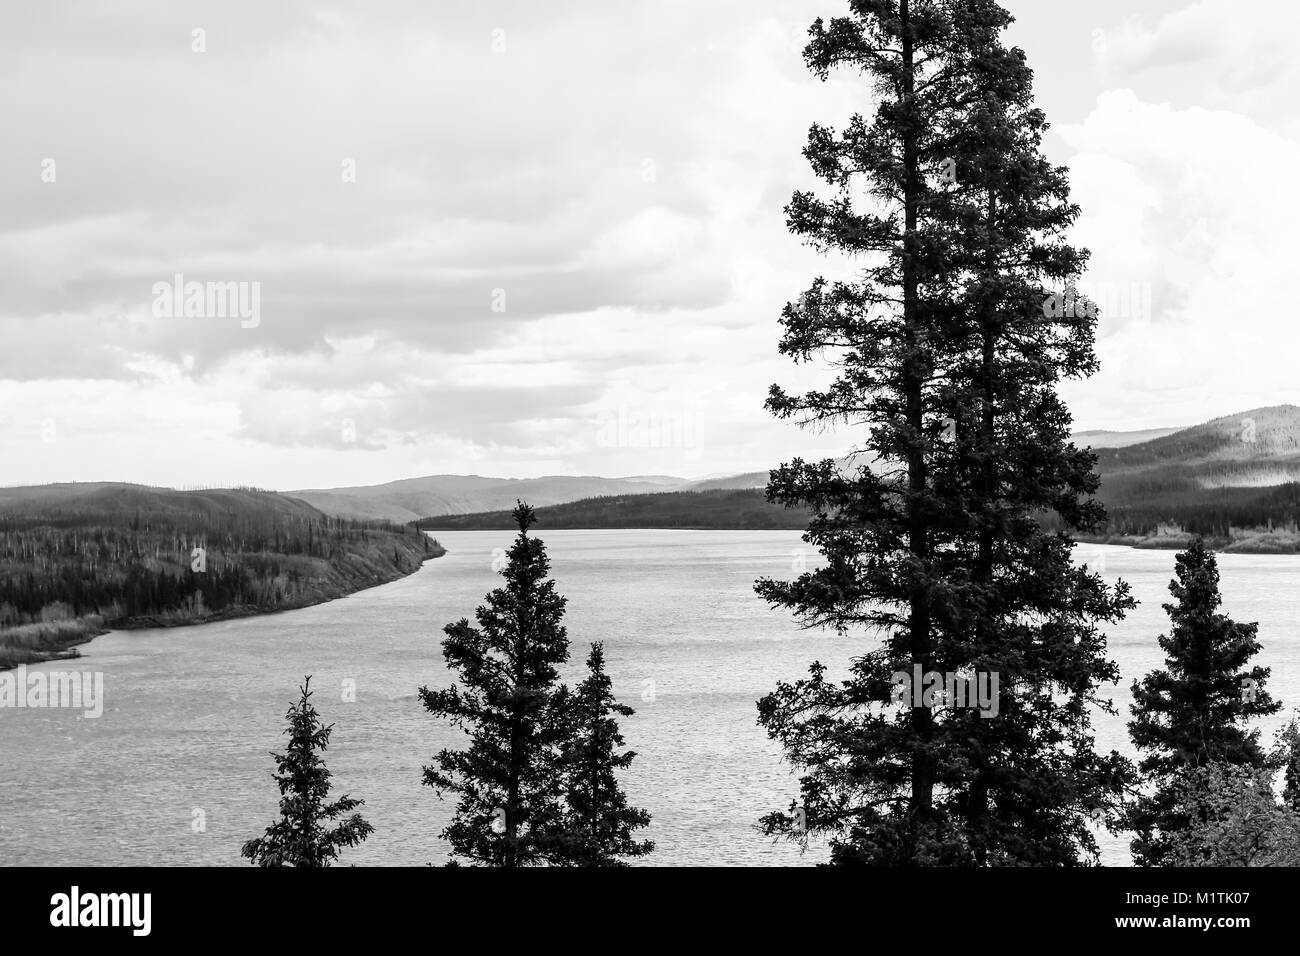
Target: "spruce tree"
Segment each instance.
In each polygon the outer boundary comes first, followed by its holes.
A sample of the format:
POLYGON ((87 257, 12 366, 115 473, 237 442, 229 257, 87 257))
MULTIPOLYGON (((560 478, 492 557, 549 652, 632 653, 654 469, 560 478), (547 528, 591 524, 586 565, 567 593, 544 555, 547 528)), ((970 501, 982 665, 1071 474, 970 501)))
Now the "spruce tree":
POLYGON ((802 772, 800 800, 761 821, 769 835, 828 837, 832 863, 923 865, 1076 864, 1097 856, 1088 818, 1116 802, 1132 771, 1123 757, 1096 753, 1089 711, 1107 706, 1098 689, 1119 676, 1098 629, 1133 606, 1126 590, 1072 564, 1070 531, 1093 529, 1103 520, 1093 456, 1070 443, 1071 417, 1055 392, 1060 379, 1092 374, 1095 312, 1048 308, 1047 297, 1079 275, 1088 256, 1064 238, 1080 211, 1069 199, 1066 170, 1049 165, 1039 149, 1047 120, 1032 104, 1032 75, 1022 51, 1003 47, 1000 37, 1012 18, 992 0, 852 0, 849 15, 813 24, 804 60, 820 79, 839 66, 856 69, 871 79, 876 108, 870 120, 856 114, 841 133, 814 124, 804 151, 815 173, 835 191, 830 199, 799 191, 786 209, 790 230, 817 248, 864 258, 855 280, 819 278, 783 312, 780 351, 801 363, 824 355, 839 372, 829 388, 794 396, 773 385, 766 405, 776 416, 808 426, 859 425, 866 437, 850 451, 849 463, 792 461, 772 471, 767 498, 814 511, 804 539, 822 552, 824 564, 789 582, 763 579, 756 588, 769 603, 790 609, 805 626, 828 626, 859 640, 847 680, 833 683, 820 662, 759 702, 759 721, 802 772), (995 717, 947 702, 887 704, 892 679, 920 671, 999 678, 995 717), (1046 531, 1043 515, 1053 516, 1063 530, 1046 531))
POLYGON ((489 866, 514 867, 545 864, 558 851, 564 828, 564 793, 561 749, 569 732, 570 692, 558 683, 558 667, 568 659, 568 641, 562 619, 566 602, 548 576, 550 565, 543 542, 527 533, 535 518, 532 508, 520 502, 512 513, 519 530, 501 571, 505 584, 489 593, 476 612, 477 628, 464 619, 444 627, 443 653, 448 667, 459 675, 460 684, 436 692, 422 686, 418 692, 426 710, 464 730, 470 739, 467 750, 443 749, 424 770, 423 781, 441 796, 448 791, 459 796, 454 819, 440 834, 451 843, 453 856, 489 866))
POLYGON ((1279 733, 1277 750, 1279 754, 1277 762, 1281 765, 1283 777, 1283 802, 1293 813, 1300 814, 1300 726, 1294 717, 1279 733))
POLYGON ((1168 587, 1176 602, 1163 605, 1173 624, 1169 633, 1158 637, 1167 664, 1132 684, 1130 736, 1135 747, 1145 755, 1139 766, 1151 788, 1127 812, 1125 826, 1138 834, 1131 844, 1135 862, 1145 867, 1164 864, 1171 837, 1191 823, 1176 797, 1182 780, 1190 771, 1213 762, 1262 769, 1270 759, 1259 743, 1259 729, 1245 729, 1247 720, 1276 713, 1281 707, 1264 688, 1270 669, 1246 664, 1260 651, 1256 623, 1241 624, 1220 613, 1219 574, 1215 557, 1200 537, 1176 557, 1176 576, 1168 587))
POLYGON ((577 687, 573 696, 571 737, 563 747, 567 781, 565 834, 558 861, 572 866, 603 867, 628 865, 623 858, 644 856, 654 850, 654 842, 634 840, 634 831, 650 824, 648 811, 630 806, 617 778, 617 772, 630 766, 636 754, 633 750, 618 752, 625 743, 616 718, 632 716, 635 710, 614 698, 611 681, 604 669, 603 644, 593 643, 587 661, 588 675, 577 687))
POLYGON ((246 841, 240 854, 259 866, 327 867, 335 861, 341 848, 359 845, 375 830, 356 811, 365 801, 346 796, 327 804, 331 774, 320 755, 327 749, 333 726, 323 726, 311 700, 309 675, 300 688, 300 698, 287 712, 289 744, 284 754, 272 753, 277 769, 273 776, 280 790, 281 819, 269 827, 263 836, 246 841))

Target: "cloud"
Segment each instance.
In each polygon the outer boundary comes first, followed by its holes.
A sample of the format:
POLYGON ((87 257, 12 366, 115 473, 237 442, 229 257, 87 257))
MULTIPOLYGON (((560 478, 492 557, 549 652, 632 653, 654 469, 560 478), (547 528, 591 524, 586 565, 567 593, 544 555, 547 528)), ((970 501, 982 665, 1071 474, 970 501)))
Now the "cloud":
POLYGON ((1158 98, 1182 105, 1196 104, 1212 109, 1229 109, 1273 125, 1283 125, 1295 132, 1294 94, 1300 75, 1293 52, 1300 43, 1300 7, 1288 0, 1200 0, 1172 10, 1150 25, 1141 16, 1131 16, 1099 44, 1099 63, 1109 84, 1120 86, 1142 81, 1147 100, 1158 98))
MULTIPOLYGON (((794 366, 776 353, 779 311, 817 276, 845 270, 786 234, 781 210, 794 189, 816 185, 799 151, 813 120, 837 126, 872 106, 858 76, 812 79, 797 56, 810 20, 841 12, 819 0, 789 4, 671 0, 656 4, 349 2, 206 2, 182 5, 136 0, 106 13, 91 1, 0 7, 0 108, 7 144, 0 156, 0 338, 0 450, 16 481, 114 477, 182 484, 232 482, 287 487, 357 484, 428 472, 698 474, 766 468, 785 458, 840 454, 852 435, 804 433, 761 408, 772 381, 796 390, 824 380, 825 368, 794 366), (262 321, 155 318, 152 287, 180 272, 187 280, 259 283, 262 321), (608 437, 619 419, 690 427, 691 440, 664 443, 608 437), (44 420, 58 420, 57 442, 42 440, 44 420)), ((1114 426, 1155 424, 1243 403, 1239 396, 1284 388, 1280 267, 1295 246, 1284 231, 1295 202, 1281 184, 1295 172, 1291 5, 1262 4, 1269 30, 1210 0, 1111 32, 1102 52, 1108 86, 1091 114, 1061 126, 1101 294, 1104 373, 1075 396, 1080 420, 1114 426), (1189 389, 1177 375, 1191 367, 1214 391, 1189 389)), ((1046 54, 1048 36, 1026 38, 1031 63, 1075 90, 1098 79, 1046 54)))
POLYGON ((1235 112, 1144 103, 1130 90, 1118 90, 1103 95, 1085 122, 1059 130, 1075 154, 1071 160, 1073 194, 1084 210, 1075 238, 1093 251, 1089 280, 1103 287, 1136 286, 1150 291, 1150 315, 1135 309, 1102 315, 1098 348, 1103 370, 1088 385, 1070 388, 1083 411, 1118 426, 1134 420, 1153 424, 1153 409, 1169 424, 1191 423, 1260 404, 1299 399, 1294 380, 1291 262, 1296 248, 1293 224, 1300 215, 1300 195, 1277 185, 1300 176, 1300 144, 1235 112))
MULTIPOLYGON (((653 8, 566 3, 490 5, 245 3, 131 4, 110 18, 89 2, 0 10, 0 104, 8 142, 1 161, 0 334, 13 345, 0 353, 14 421, 64 421, 56 448, 40 448, 29 478, 48 478, 66 447, 79 447, 84 478, 119 465, 118 447, 143 479, 247 461, 250 483, 320 486, 322 459, 378 476, 443 453, 442 471, 503 455, 503 467, 596 471, 636 465, 648 449, 600 446, 597 423, 620 410, 695 407, 712 400, 722 419, 709 445, 655 464, 715 469, 734 453, 728 439, 767 419, 760 406, 767 383, 787 371, 774 354, 780 304, 803 289, 814 262, 781 229, 780 205, 806 177, 798 154, 804 129, 818 111, 843 122, 851 102, 843 85, 815 83, 801 69, 797 42, 815 8, 754 19, 745 3, 699 6, 679 0, 653 8), (155 282, 184 281, 258 283, 262 318, 254 329, 227 318, 156 318, 151 310, 155 282)), ((32 428, 16 427, 0 439, 31 452, 32 428)))

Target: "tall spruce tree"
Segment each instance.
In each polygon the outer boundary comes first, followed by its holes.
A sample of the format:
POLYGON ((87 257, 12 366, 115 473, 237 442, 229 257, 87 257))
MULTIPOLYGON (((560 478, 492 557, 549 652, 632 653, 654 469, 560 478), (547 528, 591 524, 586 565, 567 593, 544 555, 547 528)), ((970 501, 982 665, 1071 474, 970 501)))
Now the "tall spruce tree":
POLYGON ((1176 557, 1176 576, 1168 587, 1176 602, 1163 605, 1173 624, 1169 633, 1160 636, 1159 643, 1166 656, 1166 668, 1154 670, 1132 685, 1130 739, 1144 756, 1139 766, 1152 788, 1129 809, 1124 825, 1137 833, 1130 846, 1136 863, 1144 867, 1164 864, 1172 836, 1191 824, 1177 797, 1183 780, 1191 771, 1213 762, 1262 769, 1270 759, 1259 743, 1260 731, 1243 726, 1249 719, 1278 712, 1281 707, 1264 688, 1270 668, 1246 665, 1260 651, 1256 623, 1240 624, 1218 611, 1221 601, 1217 560, 1200 537, 1176 557))
POLYGON ((477 628, 464 619, 444 627, 443 653, 449 667, 460 675, 460 684, 436 692, 422 686, 418 692, 427 711, 463 729, 471 738, 466 750, 443 749, 424 771, 424 782, 440 795, 449 791, 459 796, 454 819, 441 835, 451 843, 453 855, 487 866, 514 867, 544 864, 559 851, 564 827, 564 782, 561 748, 570 734, 570 692, 558 683, 558 667, 568 659, 568 639, 562 621, 566 600, 548 577, 550 564, 543 542, 527 533, 535 521, 534 510, 520 501, 512 514, 519 530, 502 571, 505 585, 491 591, 476 612, 477 628))
POLYGON ((289 744, 284 754, 273 754, 277 769, 273 776, 280 790, 281 819, 269 827, 263 836, 246 841, 240 854, 258 866, 327 867, 335 861, 341 848, 360 845, 375 829, 355 811, 365 802, 345 795, 337 801, 327 803, 331 774, 320 755, 327 749, 333 727, 323 725, 310 699, 309 675, 300 688, 300 698, 287 712, 289 744), (328 825, 342 816, 337 825, 328 825))
POLYGON ((562 749, 567 778, 565 834, 557 860, 568 865, 592 867, 626 866, 625 857, 645 856, 654 850, 654 842, 635 840, 634 831, 650 824, 648 811, 630 806, 617 778, 617 772, 630 766, 636 754, 630 750, 618 752, 625 743, 616 718, 632 716, 635 710, 614 698, 611 680, 604 670, 603 643, 593 643, 587 660, 588 676, 576 687, 571 709, 572 735, 562 749))
POLYGON ((797 459, 772 471, 767 497, 815 513, 803 538, 821 551, 824 563, 792 581, 760 580, 756 589, 769 603, 790 609, 805 626, 829 626, 864 641, 845 681, 830 681, 822 663, 759 701, 759 721, 802 772, 798 812, 769 814, 761 823, 770 835, 826 835, 833 863, 924 865, 1077 864, 1097 855, 1088 818, 1117 802, 1132 769, 1120 755, 1096 753, 1089 711, 1109 707, 1097 690, 1119 676, 1097 625, 1118 620, 1132 604, 1125 585, 1114 588, 1072 561, 1070 530, 1089 530, 1103 520, 1093 455, 1070 444, 1071 417, 1055 392, 1060 379, 1092 374, 1095 310, 1050 307, 1047 296, 1079 275, 1087 257, 1063 238, 1080 212, 1069 200, 1065 169, 1050 166, 1039 150, 1046 119, 1032 105, 1032 74, 1021 51, 1000 44, 1011 17, 992 0, 852 0, 848 16, 813 23, 804 60, 822 80, 837 66, 857 69, 871 79, 876 109, 870 121, 856 114, 841 133, 814 124, 804 152, 818 176, 836 191, 831 199, 796 192, 787 210, 789 229, 816 247, 866 258, 855 281, 818 279, 783 312, 781 351, 802 363, 825 354, 839 371, 831 387, 794 396, 773 385, 766 405, 776 416, 806 425, 861 424, 869 436, 850 452, 851 466, 797 459), (948 703, 887 705, 892 675, 915 671, 998 675, 997 717, 948 703), (1055 514, 1064 530, 1049 534, 1038 519, 1055 514))

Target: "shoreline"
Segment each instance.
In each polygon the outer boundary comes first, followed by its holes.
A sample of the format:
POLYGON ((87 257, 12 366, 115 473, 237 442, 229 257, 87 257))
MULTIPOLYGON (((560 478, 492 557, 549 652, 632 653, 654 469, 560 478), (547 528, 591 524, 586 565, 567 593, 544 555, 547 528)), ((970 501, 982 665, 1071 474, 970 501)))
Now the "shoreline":
MULTIPOLYGON (((1205 537, 1206 547, 1217 553, 1226 554, 1274 555, 1283 556, 1300 554, 1300 538, 1261 532, 1247 537, 1233 538, 1218 536, 1205 537)), ((1147 536, 1125 535, 1090 535, 1073 537, 1077 545, 1103 545, 1127 547, 1137 550, 1185 550, 1196 536, 1188 535, 1155 535, 1147 536)))
MULTIPOLYGON (((427 562, 446 555, 446 547, 438 544, 438 550, 420 556, 419 565, 410 571, 398 572, 384 579, 364 582, 340 593, 324 595, 312 599, 287 602, 275 607, 233 606, 201 615, 179 610, 168 614, 141 616, 109 622, 96 613, 69 620, 28 624, 0 632, 0 673, 20 666, 81 658, 79 647, 115 630, 123 631, 192 626, 281 613, 320 605, 398 580, 416 572, 427 562)), ((1208 545, 1217 553, 1255 555, 1300 555, 1300 538, 1261 530, 1257 533, 1237 538, 1211 537, 1206 539, 1208 545)), ((1193 535, 1090 535, 1074 536, 1075 546, 1098 545, 1145 550, 1178 551, 1187 547, 1193 535)), ((796 529, 754 529, 684 526, 680 527, 575 528, 556 528, 551 531, 637 532, 656 531, 705 532, 711 531, 766 533, 796 529)), ((427 535, 432 530, 457 531, 498 531, 491 528, 423 529, 427 535)))
POLYGON ((429 561, 444 556, 448 550, 439 543, 437 550, 421 555, 419 565, 410 571, 398 572, 386 579, 367 582, 343 592, 308 600, 299 600, 265 608, 243 605, 228 607, 216 612, 200 615, 179 611, 169 615, 147 615, 107 622, 97 613, 69 620, 22 625, 0 633, 0 673, 24 665, 32 665, 61 660, 74 660, 82 657, 78 647, 110 632, 203 625, 222 621, 275 614, 321 605, 410 576, 422 568, 429 561), (14 635, 19 637, 19 642, 11 642, 14 635))
MULTIPOLYGON (((1207 546, 1219 554, 1300 555, 1300 535, 1293 539, 1262 530, 1255 534, 1240 538, 1206 537, 1207 546)), ((1131 548, 1137 550, 1167 550, 1174 551, 1187 549, 1194 535, 1072 535, 1075 545, 1104 545, 1131 548)), ((803 528, 741 528, 700 525, 665 526, 642 526, 614 527, 555 527, 538 531, 563 532, 718 532, 753 533, 798 532, 803 528)), ((510 529, 481 526, 470 528, 436 527, 422 530, 444 533, 500 533, 510 529)))

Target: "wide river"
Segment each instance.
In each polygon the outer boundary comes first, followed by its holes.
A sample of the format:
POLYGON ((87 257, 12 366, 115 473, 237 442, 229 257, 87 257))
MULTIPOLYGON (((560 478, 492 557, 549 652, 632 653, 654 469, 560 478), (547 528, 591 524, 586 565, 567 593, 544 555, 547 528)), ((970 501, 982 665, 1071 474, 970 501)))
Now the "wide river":
MULTIPOLYGON (((405 579, 317 607, 202 626, 110 633, 82 647, 83 659, 41 667, 103 672, 106 704, 98 720, 69 709, 0 709, 0 864, 240 864, 239 847, 276 818, 277 800, 269 751, 281 748, 284 714, 304 674, 312 674, 316 706, 336 730, 327 756, 336 789, 362 798, 375 835, 340 861, 361 864, 440 864, 448 854, 438 836, 453 808, 421 784, 421 768, 436 751, 463 738, 423 712, 416 688, 451 683, 439 650, 442 626, 472 613, 499 579, 492 569, 494 550, 510 544, 509 532, 439 532, 448 552, 405 579)), ((816 658, 838 671, 864 641, 799 629, 783 610, 771 610, 751 592, 756 576, 790 577, 802 544, 796 532, 554 531, 544 533, 560 591, 568 597, 567 625, 574 653, 566 680, 579 677, 588 642, 602 640, 616 693, 638 711, 621 726, 637 757, 625 778, 630 798, 653 814, 654 864, 800 865, 823 860, 826 847, 774 844, 754 829, 761 813, 787 806, 797 791, 794 777, 756 722, 755 701, 782 679, 797 679, 816 658)), ((1224 609, 1239 620, 1260 622, 1261 663, 1273 667, 1269 690, 1287 705, 1282 715, 1262 724, 1266 742, 1300 698, 1300 556, 1221 555, 1224 609)), ((1112 693, 1121 715, 1097 718, 1098 745, 1127 752, 1128 683, 1159 663, 1173 552, 1084 547, 1094 566, 1100 555, 1106 577, 1127 579, 1142 605, 1110 633, 1110 647, 1125 677, 1112 693)), ((1104 863, 1127 865, 1126 840, 1102 835, 1104 863)))

